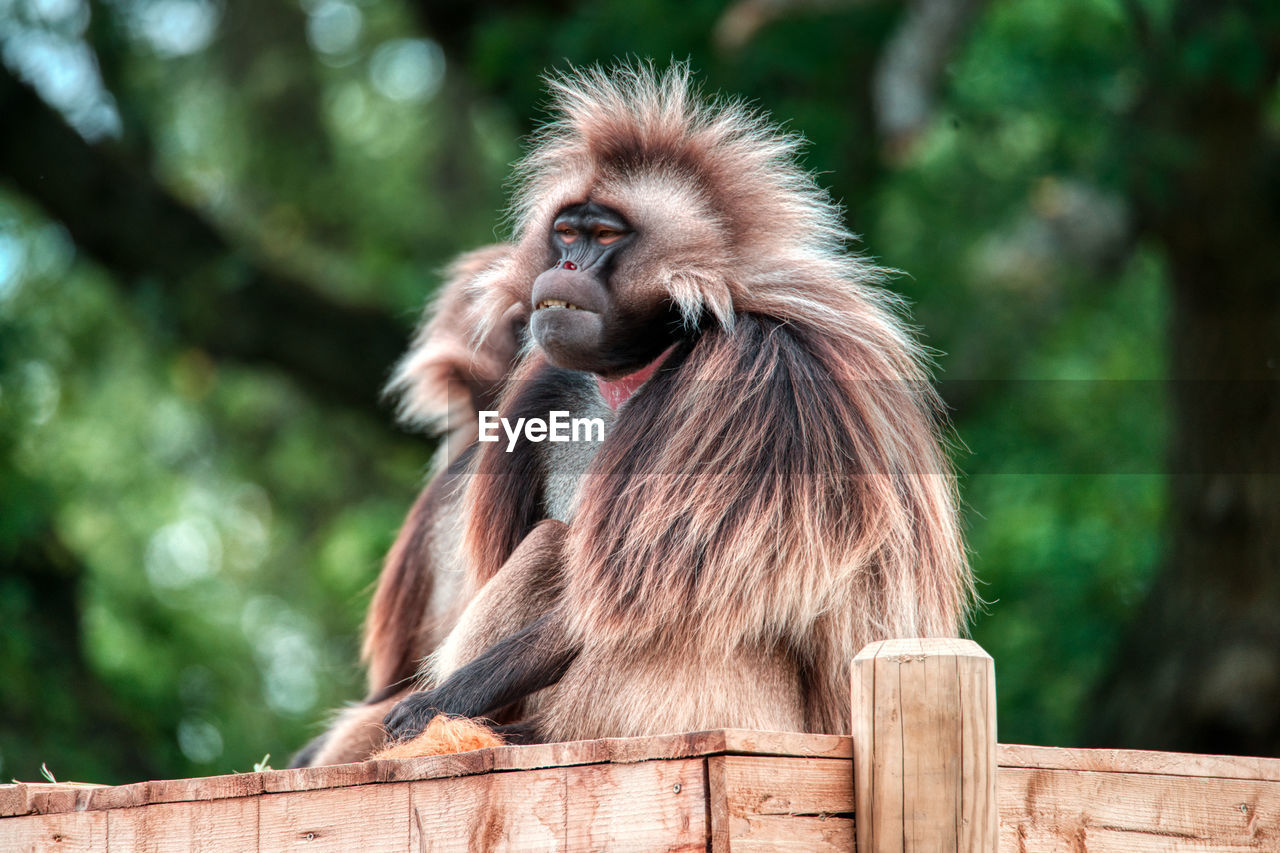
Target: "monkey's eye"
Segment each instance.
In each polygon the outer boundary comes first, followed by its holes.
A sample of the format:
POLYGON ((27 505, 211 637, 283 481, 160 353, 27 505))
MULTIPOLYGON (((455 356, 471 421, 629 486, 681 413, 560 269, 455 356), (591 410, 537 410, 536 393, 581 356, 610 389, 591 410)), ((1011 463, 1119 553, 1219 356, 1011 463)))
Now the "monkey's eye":
POLYGON ((602 245, 608 245, 615 242, 623 236, 622 232, 613 229, 605 228, 601 228, 596 231, 595 236, 596 241, 602 245))
POLYGON ((578 231, 570 226, 564 225, 559 225, 554 228, 556 234, 561 241, 566 244, 571 244, 578 238, 578 231))

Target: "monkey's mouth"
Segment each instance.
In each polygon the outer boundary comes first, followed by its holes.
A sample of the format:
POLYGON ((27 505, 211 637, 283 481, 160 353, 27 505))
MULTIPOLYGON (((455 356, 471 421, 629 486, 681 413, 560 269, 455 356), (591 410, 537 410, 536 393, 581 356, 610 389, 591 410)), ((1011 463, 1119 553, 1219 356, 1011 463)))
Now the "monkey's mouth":
POLYGON ((588 311, 589 309, 583 308, 573 303, 558 299, 549 299, 541 299, 535 306, 535 310, 550 309, 563 309, 579 311, 588 311))

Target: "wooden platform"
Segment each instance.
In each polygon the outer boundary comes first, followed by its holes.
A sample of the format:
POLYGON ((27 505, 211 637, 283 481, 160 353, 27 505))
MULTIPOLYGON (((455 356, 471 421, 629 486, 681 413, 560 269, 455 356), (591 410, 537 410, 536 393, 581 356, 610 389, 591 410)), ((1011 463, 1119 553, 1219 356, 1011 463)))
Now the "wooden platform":
MULTIPOLYGON (((489 749, 452 756, 111 786, 0 785, 0 851, 157 851, 352 851, 358 853, 401 851, 854 851, 852 741, 846 737, 725 730, 684 735, 489 749)), ((1020 853, 1170 851, 1213 853, 1280 851, 1280 759, 1001 745, 999 751, 1000 850, 1020 853)))
POLYGON ((851 740, 845 737, 724 730, 684 735, 489 749, 449 756, 100 787, 30 784, 0 786, 0 850, 115 851, 344 851, 374 853, 395 851, 582 850, 690 851, 771 849, 853 850, 851 740))
POLYGON ((732 851, 854 851, 864 853, 1158 853, 1280 853, 1280 759, 996 745, 991 686, 975 647, 929 640, 878 643, 855 658, 854 728, 858 738, 730 730, 481 750, 457 755, 111 786, 0 784, 0 853, 39 851, 110 853, 183 853, 187 851, 347 851, 359 853, 414 851, 732 851))

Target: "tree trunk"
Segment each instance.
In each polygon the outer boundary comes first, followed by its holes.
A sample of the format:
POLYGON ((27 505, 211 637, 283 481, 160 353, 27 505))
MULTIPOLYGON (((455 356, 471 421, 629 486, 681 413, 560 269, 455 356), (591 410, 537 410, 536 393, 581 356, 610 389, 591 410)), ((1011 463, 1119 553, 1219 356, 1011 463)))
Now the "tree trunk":
MULTIPOLYGON (((1166 561, 1098 694, 1097 707, 1083 710, 1088 741, 1099 745, 1280 756, 1280 474, 1280 183, 1280 146, 1265 120, 1277 69, 1276 31, 1260 27, 1254 35, 1271 51, 1251 88, 1218 68, 1219 75, 1153 75, 1153 94, 1142 115, 1181 154, 1175 163, 1134 162, 1135 195, 1147 235, 1160 243, 1168 260, 1171 295, 1170 395, 1173 431, 1170 459, 1169 549, 1166 561)), ((1189 38, 1215 40, 1224 66, 1233 60, 1219 37, 1231 4, 1208 4, 1183 16, 1189 38)), ((1179 42, 1168 56, 1187 57, 1186 44, 1179 42)))

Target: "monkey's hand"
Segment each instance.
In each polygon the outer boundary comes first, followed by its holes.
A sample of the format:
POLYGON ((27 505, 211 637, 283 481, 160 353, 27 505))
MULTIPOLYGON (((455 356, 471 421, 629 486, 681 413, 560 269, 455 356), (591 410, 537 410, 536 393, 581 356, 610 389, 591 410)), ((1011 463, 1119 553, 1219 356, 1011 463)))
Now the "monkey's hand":
POLYGON ((396 705, 384 720, 389 739, 397 741, 418 735, 437 714, 474 718, 481 717, 559 681, 577 655, 580 648, 568 642, 558 615, 553 612, 542 616, 526 627, 490 647, 477 658, 451 674, 443 683, 432 689, 411 694, 396 705))
POLYGON ((436 696, 436 691, 421 691, 409 695, 394 706, 384 719, 384 725, 387 732, 388 742, 396 742, 408 740, 420 734, 437 715, 444 713, 439 707, 441 697, 436 696))

